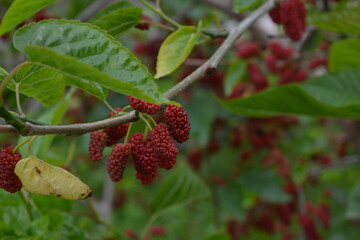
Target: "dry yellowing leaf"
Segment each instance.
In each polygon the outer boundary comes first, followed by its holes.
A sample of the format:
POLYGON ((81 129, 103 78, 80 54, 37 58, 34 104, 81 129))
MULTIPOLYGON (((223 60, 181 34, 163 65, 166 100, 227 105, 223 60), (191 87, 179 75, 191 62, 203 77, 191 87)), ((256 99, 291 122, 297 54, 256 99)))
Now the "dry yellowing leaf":
POLYGON ((33 156, 20 160, 17 164, 15 168, 15 173, 20 179, 25 189, 30 192, 41 195, 54 196, 69 200, 80 200, 88 198, 91 194, 91 190, 89 186, 82 182, 81 180, 64 169, 59 167, 53 166, 33 156))

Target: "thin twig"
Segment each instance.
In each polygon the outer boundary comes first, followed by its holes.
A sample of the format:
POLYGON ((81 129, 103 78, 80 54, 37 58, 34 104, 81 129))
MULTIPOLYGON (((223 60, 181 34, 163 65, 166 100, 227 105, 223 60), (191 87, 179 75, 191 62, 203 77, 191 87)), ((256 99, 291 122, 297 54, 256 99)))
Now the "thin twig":
POLYGON ((161 17, 165 20, 172 25, 177 28, 180 28, 181 26, 181 25, 173 20, 168 16, 159 8, 157 8, 153 6, 145 0, 139 0, 143 5, 161 17))
POLYGON ((167 98, 171 99, 178 95, 181 92, 205 75, 207 72, 212 71, 217 67, 220 61, 221 61, 225 54, 231 47, 238 37, 248 29, 257 19, 270 10, 275 6, 274 0, 269 0, 264 4, 256 10, 240 23, 236 28, 231 31, 228 36, 211 58, 192 73, 164 94, 167 98))

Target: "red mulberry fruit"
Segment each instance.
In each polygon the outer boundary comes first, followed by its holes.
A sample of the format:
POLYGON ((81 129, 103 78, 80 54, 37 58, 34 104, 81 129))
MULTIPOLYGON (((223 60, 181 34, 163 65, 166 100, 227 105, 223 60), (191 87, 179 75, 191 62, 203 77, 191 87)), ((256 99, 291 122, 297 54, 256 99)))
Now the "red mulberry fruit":
POLYGON ((166 125, 162 123, 160 123, 150 132, 149 137, 149 142, 154 152, 154 155, 160 168, 163 168, 168 170, 171 169, 176 162, 176 156, 178 152, 176 145, 173 141, 168 130, 166 125))
POLYGON ((268 87, 268 83, 266 78, 263 74, 258 66, 253 63, 248 63, 247 68, 248 74, 250 79, 258 91, 262 90, 268 87))
MULTIPOLYGON (((127 124, 122 124, 118 126, 107 128, 103 131, 107 134, 107 139, 105 143, 105 146, 111 146, 118 142, 118 141, 126 135, 129 125, 129 123, 125 123, 127 124)), ((115 115, 115 114, 116 113, 112 112, 108 115, 108 119, 109 118, 115 115)), ((123 110, 120 108, 115 108, 116 112, 120 112, 123 110)))
POLYGON ((306 9, 302 1, 300 0, 287 0, 282 3, 280 12, 281 20, 283 24, 285 32, 292 40, 300 40, 305 30, 305 28, 306 22, 305 24, 306 16, 306 9))
POLYGON ((318 57, 313 59, 309 62, 308 66, 310 70, 311 69, 315 69, 320 66, 324 66, 327 67, 328 63, 328 62, 327 58, 322 57, 318 57))
POLYGON ((153 114, 157 113, 160 109, 160 106, 156 104, 149 103, 145 101, 139 99, 131 96, 128 96, 128 100, 131 106, 132 107, 137 110, 141 112, 149 114, 153 114))
POLYGON ((105 144, 107 140, 107 135, 104 131, 100 130, 94 132, 91 132, 90 136, 89 147, 89 153, 90 159, 96 162, 102 159, 103 153, 104 147, 105 149, 105 144))
POLYGON ((18 191, 22 188, 22 184, 20 180, 16 174, 14 172, 15 167, 18 161, 22 159, 22 158, 21 154, 17 152, 13 153, 12 150, 13 152, 14 147, 5 147, 0 153, 0 188, 2 188, 7 191, 11 193, 14 193, 18 191))
POLYGON ((188 121, 188 117, 186 112, 185 111, 182 107, 178 107, 174 105, 168 105, 166 109, 164 111, 164 118, 169 127, 169 130, 171 135, 177 142, 182 143, 186 141, 189 137, 190 129, 190 122, 188 121))
POLYGON ((152 147, 151 148, 148 141, 143 141, 143 133, 135 133, 130 140, 132 155, 136 172, 137 170, 136 176, 141 182, 143 184, 150 184, 157 175, 157 164, 152 147))
POLYGON ((135 28, 142 30, 149 30, 150 26, 150 24, 146 22, 150 22, 151 20, 151 18, 145 15, 144 14, 141 18, 142 22, 136 25, 135 28))
POLYGON ((237 56, 243 59, 247 59, 251 57, 255 57, 259 55, 261 51, 261 50, 260 46, 256 43, 247 43, 243 45, 237 50, 237 56))
POLYGON ((107 167, 107 170, 110 177, 113 181, 119 181, 122 179, 124 170, 128 159, 131 153, 131 144, 117 144, 113 149, 110 155, 107 167))
POLYGON ((270 42, 267 47, 274 56, 279 59, 283 60, 287 60, 291 57, 293 53, 293 49, 290 47, 285 47, 280 44, 281 43, 275 42, 270 42))
POLYGON ((281 24, 282 23, 281 18, 280 12, 281 10, 280 6, 278 6, 269 11, 269 14, 273 22, 277 24, 281 24))
POLYGON ((300 215, 298 218, 298 222, 299 222, 306 236, 309 240, 320 240, 321 238, 315 226, 315 224, 313 220, 310 216, 306 215, 300 215))

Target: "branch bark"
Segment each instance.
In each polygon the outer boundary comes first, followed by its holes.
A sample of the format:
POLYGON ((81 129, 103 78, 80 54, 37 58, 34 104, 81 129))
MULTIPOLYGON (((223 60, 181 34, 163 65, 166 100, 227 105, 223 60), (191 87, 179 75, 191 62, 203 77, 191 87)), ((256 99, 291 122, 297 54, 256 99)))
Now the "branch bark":
MULTIPOLYGON (((240 35, 246 31, 256 20, 275 6, 275 0, 270 0, 254 11, 247 17, 235 28, 231 30, 228 36, 208 61, 203 64, 187 77, 163 94, 169 99, 172 99, 195 82, 199 80, 204 76, 215 71, 220 62, 223 58, 225 54, 231 47, 240 35)), ((51 125, 38 125, 26 122, 27 130, 22 132, 21 134, 27 136, 35 135, 58 134, 78 134, 78 135, 122 124, 138 120, 136 111, 133 111, 126 115, 91 123, 87 123, 55 126, 51 125)), ((14 128, 10 125, 2 125, 0 128, 0 132, 14 132, 14 128)))

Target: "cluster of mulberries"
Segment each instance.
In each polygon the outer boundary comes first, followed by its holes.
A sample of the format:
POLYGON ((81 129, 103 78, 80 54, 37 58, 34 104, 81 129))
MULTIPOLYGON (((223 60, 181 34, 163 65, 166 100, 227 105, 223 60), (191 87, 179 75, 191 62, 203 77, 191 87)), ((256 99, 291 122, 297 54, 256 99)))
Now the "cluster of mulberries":
POLYGON ((277 7, 271 10, 269 14, 273 21, 278 24, 283 24, 284 29, 286 34, 293 40, 300 40, 305 30, 306 22, 306 9, 303 2, 300 0, 286 0, 277 7))
MULTIPOLYGON (((116 144, 117 143, 126 135, 129 125, 127 122, 126 124, 122 124, 118 126, 107 128, 103 130, 99 130, 91 133, 90 135, 90 139, 88 147, 89 147, 89 153, 90 159, 96 162, 102 159, 103 155, 104 148, 106 147, 110 147, 116 144)), ((108 116, 109 118, 115 116, 115 113, 111 112, 108 116)), ((120 108, 114 108, 117 113, 122 111, 122 109, 120 108)))
POLYGON ((7 147, 3 149, 0 153, 0 188, 2 188, 7 191, 11 193, 14 193, 21 190, 22 186, 22 184, 19 178, 18 177, 14 172, 15 167, 18 161, 22 159, 22 158, 21 154, 17 152, 13 153, 14 147, 10 146, 12 147, 7 147))
POLYGON ((283 24, 285 32, 291 39, 295 41, 300 40, 305 30, 306 25, 305 21, 306 19, 306 9, 304 3, 300 0, 286 0, 276 7, 272 9, 269 13, 270 16, 273 21, 278 24, 283 24))
MULTIPOLYGON (((178 149, 174 141, 175 140, 180 143, 184 142, 189 138, 190 128, 190 124, 188 120, 187 114, 183 108, 172 105, 168 105, 164 112, 163 116, 166 123, 158 123, 155 128, 151 130, 147 137, 142 133, 137 132, 130 138, 129 143, 119 143, 113 148, 108 161, 107 170, 110 177, 113 181, 119 181, 122 179, 125 167, 128 161, 132 159, 136 173, 136 178, 140 180, 142 184, 150 184, 157 175, 157 169, 162 168, 168 170, 175 166, 178 149)), ((106 146, 111 146, 118 142, 121 138, 125 136, 128 130, 129 124, 122 125, 97 131, 90 133, 89 152, 90 158, 94 161, 98 161, 102 159, 103 151, 106 146)), ((155 114, 160 110, 160 106, 129 96, 128 98, 131 106, 138 111, 149 114, 155 114)), ((114 109, 119 113, 122 109, 114 109)), ((116 114, 112 113, 109 116, 110 118, 116 114)))

